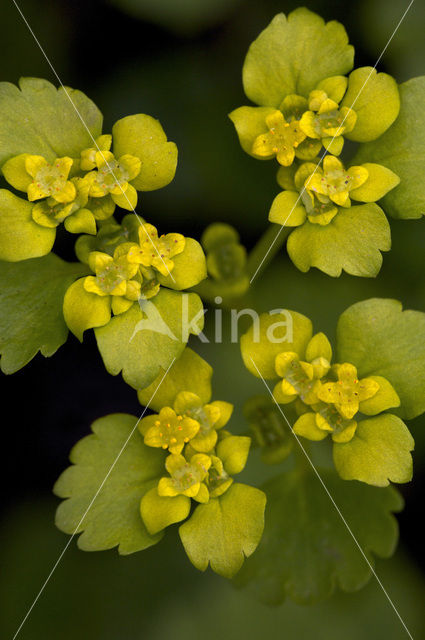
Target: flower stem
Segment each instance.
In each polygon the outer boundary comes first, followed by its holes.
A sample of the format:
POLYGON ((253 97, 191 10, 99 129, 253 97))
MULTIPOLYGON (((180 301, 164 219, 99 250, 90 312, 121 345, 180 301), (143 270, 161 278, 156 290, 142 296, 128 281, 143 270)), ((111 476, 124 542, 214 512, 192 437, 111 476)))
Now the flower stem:
POLYGON ((283 227, 272 223, 265 231, 249 254, 247 267, 251 282, 259 275, 260 271, 265 269, 279 250, 283 245, 292 229, 287 227, 283 227))

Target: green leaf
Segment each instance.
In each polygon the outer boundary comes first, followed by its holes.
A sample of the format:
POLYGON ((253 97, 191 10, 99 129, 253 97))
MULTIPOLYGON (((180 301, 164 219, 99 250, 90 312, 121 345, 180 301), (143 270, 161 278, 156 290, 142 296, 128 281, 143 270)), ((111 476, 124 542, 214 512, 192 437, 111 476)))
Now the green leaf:
POLYGON ((365 163, 362 165, 368 172, 368 177, 365 183, 359 187, 350 191, 350 197, 355 200, 363 202, 375 202, 384 197, 387 193, 398 185, 400 181, 399 177, 389 169, 381 165, 373 163, 365 163))
POLYGON ((400 98, 397 84, 392 77, 384 73, 377 73, 373 67, 363 67, 354 70, 350 75, 347 91, 342 101, 341 106, 353 108, 357 116, 356 124, 351 132, 343 134, 348 139, 363 143, 379 138, 393 123, 400 112, 400 98))
POLYGON ((203 404, 207 404, 211 398, 211 379, 213 371, 211 366, 202 358, 188 347, 186 347, 181 355, 174 363, 170 369, 166 377, 163 379, 165 371, 161 369, 159 374, 152 384, 146 388, 138 391, 138 398, 141 404, 145 406, 149 403, 149 407, 157 411, 166 406, 172 407, 176 396, 182 391, 189 391, 198 395, 203 404), (159 388, 157 388, 162 378, 163 380, 159 388))
POLYGON ((400 407, 400 399, 394 388, 387 379, 380 376, 372 376, 368 376, 368 378, 378 383, 379 387, 378 391, 374 396, 359 403, 359 409, 362 414, 369 416, 378 414, 389 409, 400 407))
POLYGON ((184 252, 173 257, 174 267, 169 275, 165 276, 158 274, 158 281, 164 286, 177 290, 189 289, 197 284, 207 277, 206 264, 205 256, 201 246, 197 241, 191 238, 186 238, 184 252))
POLYGON ((260 135, 267 132, 267 126, 265 121, 266 117, 276 110, 272 107, 256 107, 244 106, 234 110, 229 114, 229 118, 233 123, 237 132, 241 146, 245 152, 258 158, 259 157, 251 153, 254 141, 260 135))
POLYGON ((243 69, 243 81, 245 93, 253 102, 262 106, 278 107, 284 98, 290 94, 298 94, 307 97, 320 81, 328 77, 346 73, 353 67, 354 48, 348 44, 348 38, 344 27, 336 21, 325 23, 319 16, 305 8, 298 8, 287 17, 283 14, 277 14, 270 24, 250 46, 243 69))
POLYGON ((280 309, 272 312, 262 314, 253 323, 252 327, 242 336, 240 342, 242 357, 245 365, 252 374, 258 377, 262 376, 267 379, 278 378, 275 369, 275 359, 278 354, 285 351, 295 351, 303 358, 307 345, 312 336, 312 322, 306 317, 294 311, 280 309))
POLYGON ((158 495, 157 487, 155 486, 143 496, 140 507, 140 513, 149 533, 153 535, 161 531, 170 525, 186 519, 190 512, 191 504, 191 499, 184 495, 179 495, 171 497, 158 495))
POLYGON ((78 540, 79 548, 86 551, 107 550, 119 545, 118 552, 126 555, 146 548, 159 541, 160 535, 152 536, 148 533, 141 519, 139 508, 141 499, 157 482, 163 471, 164 454, 158 450, 147 447, 135 426, 138 421, 136 417, 125 414, 111 414, 95 421, 92 426, 93 434, 82 439, 72 449, 70 458, 72 465, 63 472, 54 486, 55 495, 66 499, 59 505, 56 515, 56 526, 67 534, 82 533, 78 540))
MULTIPOLYGON (((320 601, 330 596, 337 586, 346 591, 356 591, 370 579, 371 571, 342 520, 315 474, 293 471, 281 475, 269 481, 263 488, 267 496, 266 522, 262 541, 255 555, 246 562, 236 581, 240 585, 248 585, 257 597, 268 604, 280 604, 287 596, 299 604, 308 604, 320 601)), ((373 554, 383 557, 391 556, 395 548, 398 535, 397 523, 391 512, 401 510, 403 504, 400 494, 392 487, 380 489, 359 483, 342 481, 334 471, 321 469, 319 473, 330 493, 369 561, 373 564, 373 554)))
POLYGON ((56 88, 46 80, 34 78, 22 78, 19 82, 19 88, 8 82, 0 83, 0 138, 1 142, 0 165, 11 157, 24 153, 41 155, 50 161, 62 156, 79 157, 81 149, 93 146, 93 138, 97 138, 101 133, 102 125, 102 115, 94 103, 81 92, 68 88, 56 88))
POLYGON ((245 467, 248 456, 252 438, 244 436, 233 436, 231 435, 220 441, 217 446, 217 455, 222 461, 226 472, 230 475, 234 475, 240 473, 245 467))
POLYGON ((147 115, 141 114, 136 114, 124 118, 116 122, 112 129, 114 154, 118 157, 129 153, 141 159, 142 165, 140 173, 131 183, 137 190, 150 191, 164 187, 174 179, 177 163, 177 148, 174 142, 168 142, 167 138, 159 121, 147 115))
POLYGON ((106 325, 110 321, 111 315, 111 296, 102 296, 86 291, 84 284, 85 278, 81 278, 73 283, 66 292, 63 303, 63 313, 67 326, 78 339, 82 342, 84 332, 88 329, 106 325))
POLYGON ((243 484, 235 483, 223 495, 217 498, 213 498, 206 504, 198 505, 190 519, 179 528, 179 533, 187 555, 196 568, 205 571, 210 563, 212 570, 225 577, 229 578, 235 575, 240 569, 246 557, 250 556, 255 550, 261 538, 264 525, 264 513, 266 498, 263 492, 255 488, 243 484))
POLYGON ((279 193, 274 199, 270 209, 268 218, 270 222, 289 227, 296 227, 302 225, 306 220, 307 214, 305 208, 300 200, 300 194, 296 191, 286 190, 279 193))
POLYGON ((355 206, 345 209, 340 207, 337 215, 328 225, 324 226, 307 222, 293 231, 289 237, 287 246, 288 252, 293 262, 301 271, 306 272, 313 266, 333 277, 338 277, 343 270, 352 275, 367 277, 373 277, 377 275, 382 265, 382 256, 380 252, 390 250, 391 246, 390 226, 382 209, 373 203, 355 206))
POLYGON ((425 213, 425 191, 422 186, 425 179, 425 121, 423 105, 425 100, 425 75, 403 83, 400 87, 401 106, 398 118, 385 134, 376 140, 361 146, 353 162, 357 164, 364 162, 376 162, 382 164, 390 169, 400 177, 400 184, 383 198, 383 206, 386 212, 395 218, 408 219, 414 219, 421 218, 425 213))
POLYGON ((52 356, 67 339, 68 330, 63 317, 62 306, 65 292, 73 280, 81 275, 85 270, 85 266, 75 263, 67 263, 53 254, 43 257, 17 263, 0 262, 0 336, 1 368, 4 373, 12 374, 27 364, 39 351, 46 357, 52 356))
POLYGON ((0 189, 0 259, 13 262, 44 256, 51 251, 56 237, 56 229, 43 227, 33 221, 31 213, 34 204, 16 196, 6 189, 0 189))
POLYGON ((196 294, 181 293, 162 288, 154 298, 143 302, 143 312, 139 305, 135 304, 126 312, 115 317, 105 326, 95 330, 98 346, 106 368, 113 376, 121 372, 125 381, 136 389, 143 389, 150 385, 157 377, 162 369, 167 370, 174 358, 180 357, 191 332, 196 335, 202 330, 204 320, 202 302, 196 294))
POLYGON ((411 419, 425 412, 425 313, 409 310, 403 312, 401 303, 395 300, 374 298, 351 305, 340 317, 337 329, 337 362, 350 362, 355 365, 361 378, 371 375, 378 375, 384 377, 391 383, 401 400, 401 408, 393 411, 405 419, 411 419))
POLYGON ((400 483, 411 481, 413 464, 410 452, 414 447, 414 441, 408 429, 401 419, 391 414, 381 414, 381 415, 359 422, 354 437, 349 442, 340 444, 334 443, 333 452, 335 466, 340 476, 345 480, 356 480, 380 487, 386 487, 390 481, 400 483))

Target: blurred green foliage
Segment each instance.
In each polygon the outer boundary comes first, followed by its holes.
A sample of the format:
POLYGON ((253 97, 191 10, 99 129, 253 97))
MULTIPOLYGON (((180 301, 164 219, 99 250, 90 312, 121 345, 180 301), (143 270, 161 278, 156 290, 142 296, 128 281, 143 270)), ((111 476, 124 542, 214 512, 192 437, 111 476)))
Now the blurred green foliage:
MULTIPOLYGON (((318 640, 339 640, 342 636, 347 640, 400 640, 406 636, 375 580, 357 594, 340 594, 330 601, 306 609, 289 602, 278 608, 267 608, 212 573, 202 574, 193 569, 175 540, 177 531, 171 531, 160 544, 129 558, 118 557, 115 551, 85 555, 72 544, 19 636, 23 640, 44 640, 49 637, 64 640, 85 639, 118 640, 162 640, 169 637, 179 640, 201 638, 205 640, 253 640, 259 637, 272 638, 278 633, 289 640, 297 638, 314 638, 318 640)), ((52 501, 27 503, 9 514, 3 533, 1 550, 2 582, 0 590, 5 620, 0 623, 0 635, 5 638, 11 637, 65 544, 66 539, 52 524, 54 505, 52 501)), ((378 564, 377 573, 389 590, 414 637, 422 638, 425 631, 423 616, 423 600, 425 596, 425 583, 407 557, 401 554, 393 560, 378 564)))

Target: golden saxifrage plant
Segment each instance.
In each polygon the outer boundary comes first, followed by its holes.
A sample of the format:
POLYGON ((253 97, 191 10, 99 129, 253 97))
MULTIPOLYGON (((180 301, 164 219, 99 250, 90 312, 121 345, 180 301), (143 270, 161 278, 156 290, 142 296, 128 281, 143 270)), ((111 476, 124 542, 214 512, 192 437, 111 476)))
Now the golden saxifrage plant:
POLYGON ((389 218, 421 218, 425 205, 419 165, 425 154, 425 77, 415 78, 399 85, 394 78, 371 67, 353 68, 354 50, 341 23, 325 21, 305 8, 286 16, 279 13, 250 46, 243 67, 243 86, 250 105, 237 108, 230 115, 243 150, 257 160, 267 160, 276 172, 279 195, 270 197, 269 220, 272 224, 249 256, 234 228, 220 222, 207 228, 199 242, 172 229, 161 230, 134 211, 144 192, 163 188, 174 179, 178 152, 158 121, 144 113, 123 117, 106 134, 102 129, 102 114, 89 98, 77 90, 55 87, 43 79, 23 78, 18 85, 0 83, 0 167, 8 188, 0 189, 1 368, 6 375, 21 369, 39 352, 51 357, 72 332, 82 343, 85 331, 94 330, 99 351, 108 372, 122 377, 137 393, 144 410, 141 418, 119 413, 100 418, 71 452, 71 466, 62 473, 53 490, 63 500, 57 510, 56 525, 67 534, 79 533, 78 547, 91 551, 115 548, 127 555, 158 543, 167 528, 179 522, 178 533, 190 561, 201 571, 207 568, 250 587, 266 602, 279 603, 288 596, 299 602, 313 602, 331 595, 336 585, 348 591, 362 587, 371 575, 370 565, 358 561, 358 551, 299 447, 322 447, 320 474, 368 558, 391 556, 398 536, 394 513, 402 508, 402 498, 392 484, 411 481, 413 439, 405 422, 425 412, 425 313, 404 310, 396 300, 374 298, 351 305, 337 320, 334 344, 321 332, 314 333, 310 319, 291 309, 262 314, 240 340, 243 363, 259 380, 259 394, 245 404, 246 425, 232 422, 233 405, 213 396, 211 366, 186 343, 203 330, 204 300, 241 301, 274 236, 273 252, 287 240, 288 255, 301 272, 315 267, 336 278, 343 270, 355 276, 376 277, 391 243, 389 218), (262 462, 276 467, 276 475, 259 489, 238 480, 253 446, 260 449, 262 462), (75 236, 76 262, 68 263, 52 252, 59 225, 75 236))

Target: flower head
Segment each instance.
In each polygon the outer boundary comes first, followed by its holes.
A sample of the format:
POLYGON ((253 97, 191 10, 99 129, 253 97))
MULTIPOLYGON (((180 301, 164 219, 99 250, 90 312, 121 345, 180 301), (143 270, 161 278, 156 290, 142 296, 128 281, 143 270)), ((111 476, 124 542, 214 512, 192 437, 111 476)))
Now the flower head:
POLYGON ((347 89, 348 81, 344 76, 335 76, 322 81, 316 89, 309 93, 308 108, 303 114, 300 120, 300 127, 309 138, 320 140, 327 150, 336 155, 341 153, 344 142, 343 135, 353 130, 357 120, 357 115, 353 109, 345 106, 341 107, 339 105, 347 89))
POLYGON ((185 245, 185 239, 183 235, 178 233, 171 233, 158 237, 157 229, 151 224, 144 223, 140 227, 138 232, 139 240, 138 244, 134 243, 129 248, 128 255, 128 259, 130 263, 146 268, 150 267, 164 276, 168 276, 174 267, 173 257, 183 252, 185 245))
POLYGON ((79 232, 96 233, 96 228, 95 219, 92 213, 86 207, 88 200, 88 195, 89 185, 85 179, 77 177, 70 180, 75 189, 75 198, 70 202, 59 202, 52 196, 37 203, 33 206, 32 213, 33 220, 42 226, 49 227, 55 227, 67 219, 67 230, 73 232, 72 225, 70 221, 72 217, 76 220, 76 214, 79 214, 78 219, 82 219, 81 210, 85 210, 85 216, 87 220, 84 226, 79 225, 75 232, 79 232))
MULTIPOLYGON (((169 407, 163 407, 160 412, 159 415, 155 416, 153 425, 148 428, 144 434, 144 441, 147 446, 169 449, 170 453, 177 454, 181 453, 185 445, 195 437, 201 427, 198 422, 189 417, 177 415, 175 411, 169 407)), ((151 422, 152 416, 149 416, 148 426, 151 422)))
MULTIPOLYGON (((87 178, 90 182, 89 195, 96 198, 102 198, 109 194, 116 205, 128 210, 133 210, 137 203, 137 190, 129 183, 140 174, 141 164, 140 159, 129 154, 125 154, 117 160, 112 152, 99 150, 95 152, 94 159, 97 170, 91 172, 87 174, 87 178)), ((89 159, 84 165, 87 166, 89 159)))
POLYGON ((354 166, 346 171, 341 161, 337 158, 331 155, 326 155, 323 161, 323 169, 318 167, 314 173, 306 179, 305 186, 308 192, 312 192, 311 199, 315 195, 320 202, 328 205, 330 201, 339 206, 345 207, 349 207, 351 204, 349 193, 364 184, 367 180, 369 176, 368 170, 362 166, 354 166))
POLYGON ((186 416, 196 420, 199 425, 199 431, 190 443, 194 450, 202 452, 208 452, 212 450, 216 444, 218 436, 217 431, 227 424, 233 410, 233 406, 229 403, 220 401, 204 404, 196 394, 184 391, 179 393, 176 398, 174 404, 174 408, 177 413, 182 416, 186 416))
POLYGON ((280 164, 284 166, 291 165, 295 157, 295 149, 306 139, 306 134, 300 129, 298 121, 287 122, 282 112, 277 110, 266 117, 266 124, 268 128, 268 132, 260 135, 255 139, 252 149, 252 154, 262 157, 269 158, 275 156, 280 164))
POLYGON ((207 477, 209 469, 211 465, 211 457, 204 454, 195 454, 188 462, 183 455, 175 454, 170 454, 166 460, 165 465, 170 477, 164 477, 160 479, 158 486, 158 494, 161 496, 167 496, 171 497, 179 495, 184 495, 195 499, 201 502, 207 502, 209 498, 209 493, 207 488, 203 481, 207 477))
POLYGON ((75 184, 68 180, 69 173, 73 163, 72 159, 68 157, 58 158, 51 164, 42 156, 34 155, 27 155, 25 158, 25 170, 31 179, 27 188, 28 199, 31 201, 39 200, 43 198, 52 197, 56 202, 63 203, 69 203, 75 198, 76 194, 75 184))
POLYGON ((96 275, 94 276, 87 276, 84 281, 84 287, 86 291, 101 296, 112 296, 112 308, 115 314, 124 313, 140 296, 142 279, 138 271, 138 267, 128 262, 126 243, 123 243, 116 248, 113 256, 99 251, 94 251, 89 254, 89 266, 96 275))
POLYGON ((298 398, 307 405, 312 405, 318 402, 317 390, 320 385, 320 380, 329 372, 331 365, 332 351, 330 343, 323 333, 319 333, 311 339, 306 350, 306 361, 301 360, 298 353, 289 351, 278 354, 275 360, 275 369, 278 376, 283 379, 277 383, 273 394, 278 402, 284 404, 289 403, 298 398))
POLYGON ((344 419, 351 420, 359 410, 359 404, 364 401, 369 399, 376 395, 380 387, 377 381, 371 378, 358 379, 357 370, 355 366, 348 363, 344 363, 335 367, 336 374, 338 378, 336 382, 328 382, 321 384, 317 391, 318 398, 327 404, 332 404, 344 419))

